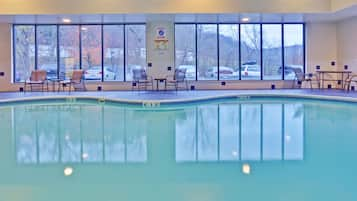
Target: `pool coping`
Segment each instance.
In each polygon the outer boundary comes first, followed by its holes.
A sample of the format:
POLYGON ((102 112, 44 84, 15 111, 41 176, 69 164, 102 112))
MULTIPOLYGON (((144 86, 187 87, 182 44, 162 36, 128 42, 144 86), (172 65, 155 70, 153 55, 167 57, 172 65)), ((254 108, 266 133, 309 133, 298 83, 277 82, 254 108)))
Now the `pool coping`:
POLYGON ((0 99, 0 104, 13 103, 17 103, 37 101, 50 100, 65 100, 69 101, 82 100, 87 100, 98 101, 99 103, 110 102, 139 105, 150 107, 156 107, 162 105, 180 104, 187 103, 192 103, 213 100, 217 100, 229 98, 238 98, 242 100, 246 99, 255 98, 294 98, 303 99, 318 100, 333 101, 353 103, 357 103, 357 97, 350 97, 334 95, 308 94, 286 93, 268 93, 238 92, 240 93, 235 93, 216 95, 207 95, 200 97, 188 98, 166 99, 147 99, 143 100, 137 99, 131 99, 116 97, 107 97, 104 95, 77 95, 73 94, 69 95, 48 95, 25 97, 21 97, 0 99))

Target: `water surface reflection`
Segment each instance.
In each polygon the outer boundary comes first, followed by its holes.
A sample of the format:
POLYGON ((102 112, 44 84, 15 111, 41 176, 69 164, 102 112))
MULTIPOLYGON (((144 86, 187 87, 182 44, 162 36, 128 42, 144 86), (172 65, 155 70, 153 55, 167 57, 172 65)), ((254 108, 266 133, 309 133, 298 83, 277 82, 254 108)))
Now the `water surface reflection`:
POLYGON ((140 117, 141 112, 130 110, 120 107, 110 106, 86 105, 32 105, 30 106, 17 106, 13 108, 14 122, 14 130, 16 141, 16 158, 19 163, 43 163, 72 162, 76 163, 81 162, 145 162, 147 159, 147 120, 140 117))
POLYGON ((251 104, 224 103, 216 105, 205 105, 186 109, 181 112, 181 118, 176 118, 176 161, 180 162, 189 161, 235 161, 242 160, 246 161, 269 160, 303 160, 304 150, 303 144, 304 138, 304 105, 291 103, 283 104, 272 103, 262 104, 249 103, 251 104))
POLYGON ((149 160, 148 150, 154 146, 159 147, 160 152, 151 152, 159 157, 164 157, 164 152, 175 151, 175 162, 204 161, 249 161, 272 160, 304 160, 304 105, 299 103, 287 103, 283 104, 275 103, 225 103, 215 104, 211 104, 192 106, 164 111, 147 110, 140 108, 128 108, 108 105, 82 104, 20 105, 13 107, 13 130, 15 138, 16 161, 21 164, 64 163, 118 163, 145 162, 149 160), (171 140, 175 141, 175 147, 162 146, 162 142, 169 145, 171 140), (148 143, 148 137, 153 142, 149 147, 148 143), (168 127, 162 127, 164 123, 168 127), (171 150, 164 150, 165 147, 171 150))

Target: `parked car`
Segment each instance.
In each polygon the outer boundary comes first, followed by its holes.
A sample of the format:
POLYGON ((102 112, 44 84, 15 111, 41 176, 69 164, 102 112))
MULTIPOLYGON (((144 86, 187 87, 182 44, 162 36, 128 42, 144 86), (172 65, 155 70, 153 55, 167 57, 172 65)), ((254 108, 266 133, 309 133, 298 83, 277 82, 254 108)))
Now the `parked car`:
POLYGON ((261 70, 260 65, 254 64, 252 65, 242 65, 241 71, 241 75, 243 79, 255 78, 259 77, 260 79, 261 74, 261 70))
MULTIPOLYGON (((87 80, 101 80, 102 78, 102 74, 103 74, 102 70, 102 66, 94 66, 90 68, 86 70, 85 69, 84 75, 84 79, 87 80)), ((115 72, 108 66, 105 66, 103 67, 104 71, 104 79, 109 80, 115 80, 116 76, 115 72)))
POLYGON ((196 66, 192 65, 182 65, 178 66, 178 69, 186 69, 186 79, 189 80, 195 80, 196 78, 196 66))
MULTIPOLYGON (((295 69, 303 69, 303 66, 299 65, 289 65, 284 67, 284 76, 286 80, 290 80, 295 78, 295 69)), ((282 71, 282 67, 280 66, 278 70, 278 74, 280 74, 281 76, 282 71)))
POLYGON ((126 81, 132 81, 133 77, 133 70, 136 69, 142 69, 143 67, 139 65, 130 64, 127 66, 126 73, 126 81))
MULTIPOLYGON (((234 72, 233 68, 224 66, 220 66, 219 69, 219 75, 221 79, 224 78, 222 79, 232 78, 234 74, 234 72)), ((218 76, 218 67, 216 66, 212 66, 214 67, 209 67, 206 73, 206 77, 209 78, 217 78, 218 76)))

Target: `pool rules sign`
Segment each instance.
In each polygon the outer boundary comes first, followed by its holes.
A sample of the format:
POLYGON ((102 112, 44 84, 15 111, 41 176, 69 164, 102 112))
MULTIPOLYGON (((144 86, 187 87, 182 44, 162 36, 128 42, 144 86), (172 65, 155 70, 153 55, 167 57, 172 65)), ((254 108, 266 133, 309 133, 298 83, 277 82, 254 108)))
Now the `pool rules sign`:
POLYGON ((162 27, 158 27, 156 30, 155 41, 154 39, 155 45, 155 49, 158 50, 167 50, 168 48, 168 41, 166 28, 162 27))

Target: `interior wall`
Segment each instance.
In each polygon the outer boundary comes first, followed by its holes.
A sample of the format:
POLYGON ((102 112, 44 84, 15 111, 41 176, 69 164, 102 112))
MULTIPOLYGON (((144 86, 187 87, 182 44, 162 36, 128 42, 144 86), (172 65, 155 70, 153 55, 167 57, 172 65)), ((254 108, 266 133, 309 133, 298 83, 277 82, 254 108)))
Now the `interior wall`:
POLYGON ((11 83, 12 70, 11 65, 12 65, 11 60, 11 54, 12 56, 11 49, 11 25, 7 24, 0 24, 0 72, 4 72, 4 76, 0 76, 0 91, 7 91, 11 90, 15 88, 11 83))
POLYGON ((331 4, 330 0, 301 0, 297 1, 285 0, 222 0, 219 1, 215 0, 136 0, 90 0, 92 1, 84 0, 26 0, 1 0, 0 14, 12 15, 13 14, 19 15, 26 14, 100 14, 123 13, 218 13, 242 13, 246 12, 265 13, 269 12, 282 13, 292 13, 329 12, 331 9, 331 4))
POLYGON ((336 11, 347 8, 349 7, 357 4, 357 0, 331 0, 331 9, 332 11, 336 11))
POLYGON ((336 70, 340 67, 337 57, 337 32, 336 23, 306 23, 306 58, 307 72, 314 72, 317 65, 321 66, 321 70, 336 70), (336 62, 336 65, 334 66, 331 65, 332 60, 336 62))
POLYGON ((350 70, 354 71, 352 72, 357 72, 357 45, 356 47, 357 39, 357 16, 352 18, 341 21, 337 23, 337 31, 338 35, 337 40, 339 41, 338 52, 338 56, 339 62, 340 60, 343 65, 348 65, 350 70))

